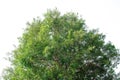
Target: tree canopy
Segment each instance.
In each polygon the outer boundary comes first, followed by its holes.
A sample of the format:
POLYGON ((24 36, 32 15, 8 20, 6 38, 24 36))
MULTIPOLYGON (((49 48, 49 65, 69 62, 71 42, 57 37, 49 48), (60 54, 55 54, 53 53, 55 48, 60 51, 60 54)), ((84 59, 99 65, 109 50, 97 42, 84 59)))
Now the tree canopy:
POLYGON ((78 16, 79 15, 72 12, 71 12, 61 15, 59 11, 56 9, 52 10, 48 10, 44 15, 44 19, 37 18, 33 20, 33 22, 27 24, 27 28, 25 30, 23 34, 19 39, 19 45, 12 53, 13 56, 11 58, 12 67, 6 70, 3 76, 5 80, 113 80, 115 73, 114 68, 117 66, 119 58, 119 54, 117 49, 115 47, 111 42, 105 42, 105 35, 102 35, 104 34, 97 32, 99 31, 95 29, 91 30, 88 30, 84 19, 78 16))

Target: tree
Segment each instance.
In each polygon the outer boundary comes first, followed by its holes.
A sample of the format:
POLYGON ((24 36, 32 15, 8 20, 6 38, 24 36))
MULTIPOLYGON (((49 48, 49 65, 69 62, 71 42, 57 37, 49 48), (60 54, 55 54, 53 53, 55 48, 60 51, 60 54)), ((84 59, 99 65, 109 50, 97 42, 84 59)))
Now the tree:
POLYGON ((116 67, 118 60, 119 56, 118 51, 112 43, 110 42, 105 43, 104 38, 105 40, 105 35, 102 35, 104 34, 98 32, 98 30, 88 30, 86 27, 85 20, 81 18, 76 14, 71 12, 61 15, 59 11, 56 9, 54 10, 48 10, 46 14, 44 14, 44 19, 42 20, 38 18, 33 20, 33 22, 26 25, 28 26, 25 30, 21 38, 19 38, 19 46, 12 52, 13 56, 11 61, 12 63, 12 67, 6 70, 4 75, 4 79, 7 80, 113 80, 115 73, 114 68, 116 67))

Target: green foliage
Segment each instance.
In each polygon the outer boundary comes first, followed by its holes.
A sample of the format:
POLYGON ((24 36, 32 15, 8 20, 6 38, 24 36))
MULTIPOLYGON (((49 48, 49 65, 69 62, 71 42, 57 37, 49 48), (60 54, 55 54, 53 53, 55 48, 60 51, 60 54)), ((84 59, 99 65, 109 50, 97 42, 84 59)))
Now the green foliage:
POLYGON ((5 80, 113 80, 115 73, 113 68, 116 67, 119 56, 118 51, 110 42, 106 43, 104 42, 105 35, 101 34, 96 30, 87 30, 85 22, 82 18, 79 18, 77 14, 70 12, 60 16, 60 12, 55 9, 56 10, 48 10, 46 14, 45 13, 44 18, 45 19, 41 20, 39 18, 35 19, 34 19, 32 23, 28 23, 28 26, 19 40, 19 45, 17 49, 13 51, 13 58, 12 62, 13 64, 13 68, 8 69, 5 74, 4 77, 5 80))

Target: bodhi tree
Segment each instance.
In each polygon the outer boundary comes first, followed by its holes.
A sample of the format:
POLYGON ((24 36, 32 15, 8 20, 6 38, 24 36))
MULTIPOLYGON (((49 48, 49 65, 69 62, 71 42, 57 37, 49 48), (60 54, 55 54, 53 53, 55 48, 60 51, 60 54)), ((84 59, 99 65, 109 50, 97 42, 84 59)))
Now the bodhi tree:
POLYGON ((71 12, 61 15, 59 11, 56 9, 52 10, 48 10, 44 15, 44 19, 34 19, 32 23, 28 23, 26 28, 21 38, 19 38, 19 45, 12 53, 11 61, 12 65, 12 67, 6 70, 5 71, 3 78, 6 80, 113 80, 115 73, 114 69, 117 65, 119 57, 118 51, 115 47, 111 42, 106 42, 104 41, 105 37, 103 34, 98 32, 98 30, 88 30, 86 27, 85 21, 76 14, 71 12))

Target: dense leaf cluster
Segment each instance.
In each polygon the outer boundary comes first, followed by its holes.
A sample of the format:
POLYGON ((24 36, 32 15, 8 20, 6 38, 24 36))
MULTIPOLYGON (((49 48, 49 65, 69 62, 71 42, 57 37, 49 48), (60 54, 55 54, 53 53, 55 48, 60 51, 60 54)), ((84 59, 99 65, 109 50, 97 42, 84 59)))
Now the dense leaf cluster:
POLYGON ((7 80, 113 80, 114 74, 115 74, 113 69, 117 64, 118 56, 118 52, 114 45, 113 46, 110 42, 106 43, 104 42, 105 35, 101 34, 96 30, 87 30, 86 26, 85 21, 76 14, 71 12, 63 15, 59 14, 61 13, 55 9, 56 10, 48 10, 46 14, 44 15, 44 19, 42 20, 38 19, 34 19, 32 23, 28 23, 28 26, 19 40, 20 43, 17 49, 13 51, 13 58, 12 62, 13 64, 13 68, 8 69, 5 74, 4 79, 7 80))

